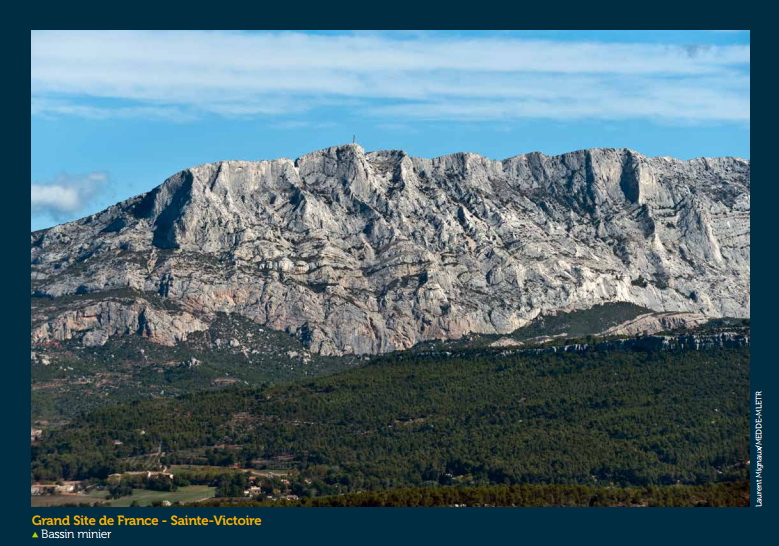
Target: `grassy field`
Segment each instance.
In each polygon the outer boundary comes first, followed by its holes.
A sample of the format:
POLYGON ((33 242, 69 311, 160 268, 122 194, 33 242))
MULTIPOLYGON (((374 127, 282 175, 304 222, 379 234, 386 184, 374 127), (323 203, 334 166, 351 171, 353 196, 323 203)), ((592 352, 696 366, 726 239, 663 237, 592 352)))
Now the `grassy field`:
POLYGON ((192 503, 207 498, 214 498, 215 488, 201 485, 180 488, 174 492, 164 492, 141 489, 134 490, 133 495, 106 501, 106 491, 97 491, 87 494, 69 495, 31 496, 31 507, 55 506, 78 503, 92 503, 102 501, 109 502, 112 507, 128 507, 133 501, 137 501, 141 506, 148 506, 153 502, 166 500, 172 502, 192 503))
POLYGON ((107 494, 107 491, 93 491, 86 494, 55 495, 31 496, 31 507, 40 507, 59 506, 69 504, 91 503, 104 501, 107 494))

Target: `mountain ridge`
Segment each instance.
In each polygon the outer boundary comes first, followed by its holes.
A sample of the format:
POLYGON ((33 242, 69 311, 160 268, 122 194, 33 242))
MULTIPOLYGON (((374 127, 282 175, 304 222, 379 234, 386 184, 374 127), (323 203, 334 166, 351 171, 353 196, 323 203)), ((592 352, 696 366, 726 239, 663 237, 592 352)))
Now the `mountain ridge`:
POLYGON ((496 161, 466 152, 431 159, 415 158, 401 151, 366 151, 352 143, 311 152, 295 159, 211 162, 180 171, 155 188, 79 220, 31 233, 31 293, 51 300, 128 288, 158 296, 177 309, 160 309, 148 302, 130 306, 70 304, 69 309, 33 313, 33 345, 78 338, 97 345, 109 336, 161 332, 163 344, 184 341, 190 332, 204 329, 217 312, 235 312, 262 325, 293 334, 314 352, 325 354, 378 353, 407 348, 421 341, 478 333, 510 333, 545 311, 580 309, 607 301, 626 301, 660 311, 701 313, 710 316, 749 316, 749 161, 736 158, 700 158, 688 160, 644 156, 629 149, 599 148, 552 156, 534 152, 496 161))
MULTIPOLYGON (((748 164, 751 160, 735 156, 700 156, 688 159, 682 159, 667 155, 649 156, 631 148, 597 147, 593 148, 583 148, 560 154, 549 154, 539 151, 526 152, 502 159, 492 159, 486 156, 473 152, 454 152, 428 158, 424 158, 410 155, 402 149, 377 150, 369 153, 401 154, 413 158, 431 161, 437 161, 460 156, 470 156, 496 163, 505 163, 510 161, 532 157, 540 157, 554 159, 593 151, 626 152, 650 160, 655 159, 678 163, 709 162, 713 160, 731 160, 748 164)), ((215 166, 226 163, 268 163, 288 161, 294 164, 306 157, 331 150, 353 146, 365 150, 359 144, 351 144, 335 145, 304 154, 295 159, 284 157, 269 159, 250 160, 242 159, 232 159, 201 163, 177 172, 166 180, 190 170, 204 167, 215 166)), ((60 225, 82 222, 89 218, 95 217, 110 208, 135 199, 139 199, 150 192, 145 192, 130 197, 114 204, 101 211, 67 222, 31 231, 31 237, 40 235, 60 225)))

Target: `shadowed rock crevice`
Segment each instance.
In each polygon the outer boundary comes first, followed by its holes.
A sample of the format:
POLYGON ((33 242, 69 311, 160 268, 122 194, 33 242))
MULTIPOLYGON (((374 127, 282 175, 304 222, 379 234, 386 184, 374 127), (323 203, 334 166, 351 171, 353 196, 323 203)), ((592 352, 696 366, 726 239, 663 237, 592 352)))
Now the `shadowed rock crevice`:
POLYGON ((162 248, 178 248, 179 246, 176 240, 176 223, 182 217, 185 205, 191 200, 192 187, 193 183, 193 176, 191 172, 184 172, 181 176, 181 182, 175 188, 168 204, 160 212, 155 221, 152 243, 155 247, 162 248))
POLYGON ((631 151, 627 151, 626 160, 623 166, 620 181, 620 187, 624 195, 626 200, 634 204, 639 202, 641 189, 640 184, 640 164, 631 151))

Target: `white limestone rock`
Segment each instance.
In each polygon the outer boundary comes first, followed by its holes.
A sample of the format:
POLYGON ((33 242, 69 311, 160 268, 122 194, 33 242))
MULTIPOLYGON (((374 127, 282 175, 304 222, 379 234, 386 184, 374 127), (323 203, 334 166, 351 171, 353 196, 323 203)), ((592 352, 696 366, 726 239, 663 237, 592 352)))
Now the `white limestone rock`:
POLYGON ((86 218, 31 234, 31 281, 35 298, 90 294, 90 302, 69 304, 55 317, 33 312, 33 344, 75 338, 88 345, 104 343, 108 336, 138 333, 170 345, 207 326, 217 312, 238 313, 264 326, 294 334, 312 351, 325 354, 376 353, 405 348, 433 338, 456 338, 468 333, 508 334, 542 312, 582 309, 604 302, 628 301, 660 312, 749 317, 750 161, 734 158, 681 160, 647 157, 627 149, 584 150, 553 157, 534 152, 497 162, 474 154, 456 154, 433 159, 413 158, 401 151, 366 152, 355 144, 315 151, 296 160, 230 161, 197 166, 174 175, 157 188, 86 218), (150 297, 94 303, 101 294, 127 289, 150 297), (136 322, 144 309, 144 329, 136 322))

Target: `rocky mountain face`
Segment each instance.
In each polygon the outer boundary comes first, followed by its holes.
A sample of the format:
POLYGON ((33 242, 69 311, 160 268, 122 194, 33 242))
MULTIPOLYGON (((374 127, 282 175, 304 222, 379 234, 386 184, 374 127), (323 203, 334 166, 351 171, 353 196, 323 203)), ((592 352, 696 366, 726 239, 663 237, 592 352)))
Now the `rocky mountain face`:
POLYGON ((296 160, 228 161, 198 166, 178 173, 153 190, 80 220, 31 234, 32 341, 37 347, 72 339, 88 346, 101 345, 112 336, 139 335, 170 346, 207 327, 219 313, 238 314, 263 326, 295 335, 309 350, 327 355, 379 353, 413 346, 420 341, 459 337, 467 333, 507 334, 542 313, 587 308, 599 303, 621 301, 668 313, 692 313, 709 317, 749 317, 750 161, 733 158, 681 160, 644 156, 627 149, 584 150, 553 157, 534 152, 497 162, 467 152, 433 159, 414 158, 401 151, 367 152, 353 144, 313 152, 296 160))

